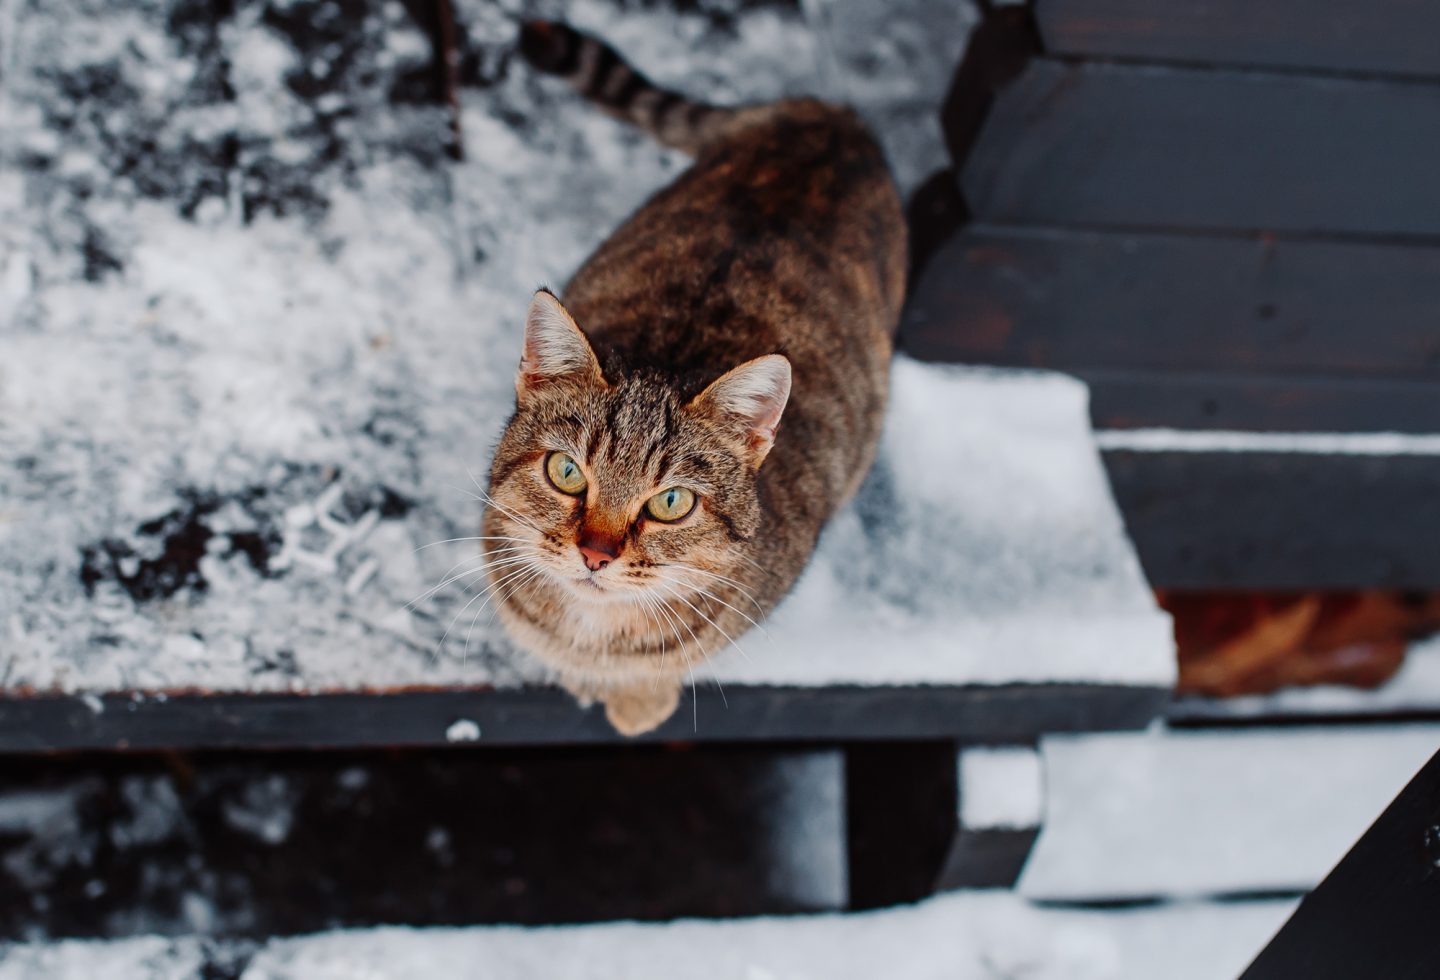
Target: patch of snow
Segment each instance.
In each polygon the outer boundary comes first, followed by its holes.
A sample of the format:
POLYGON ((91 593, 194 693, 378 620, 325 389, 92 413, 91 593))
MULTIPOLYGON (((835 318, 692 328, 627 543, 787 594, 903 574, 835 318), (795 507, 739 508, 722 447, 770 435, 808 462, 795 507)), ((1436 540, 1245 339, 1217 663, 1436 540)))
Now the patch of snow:
POLYGON ((1123 430, 1103 430, 1096 433, 1097 443, 1102 450, 1118 450, 1142 452, 1214 452, 1381 456, 1440 456, 1440 435, 1387 432, 1345 433, 1303 432, 1293 433, 1214 430, 1181 430, 1161 428, 1142 428, 1123 430))
POLYGON ((950 894, 910 907, 872 913, 725 921, 685 921, 667 924, 624 923, 550 928, 386 929, 330 933, 269 943, 251 962, 242 980, 386 980, 424 976, 436 980, 484 975, 495 980, 543 976, 582 980, 714 980, 718 978, 769 978, 779 980, 992 980, 997 976, 1039 980, 1209 980, 1238 974, 1295 907, 1290 901, 1181 905, 1106 911, 1039 908, 1005 892, 950 894))
POLYGON ((839 750, 780 753, 768 761, 769 768, 757 790, 763 797, 758 809, 764 823, 760 836, 766 850, 765 864, 769 869, 768 889, 801 909, 821 910, 845 907, 849 895, 844 825, 844 758, 839 750))
POLYGON ((252 836, 270 846, 281 844, 288 838, 295 819, 295 808, 298 802, 296 791, 284 776, 273 775, 266 779, 246 782, 240 789, 239 795, 223 800, 222 813, 227 824, 233 828, 252 836))
POLYGON ((967 829, 1012 829, 1036 827, 1041 823, 1044 789, 1040 757, 1035 750, 1023 747, 968 748, 959 753, 960 825, 967 829))
POLYGON ((452 743, 478 741, 481 737, 481 730, 477 723, 468 719, 459 719, 447 727, 445 734, 446 740, 452 743))
POLYGON ((1304 730, 1169 732, 1046 737, 1041 743, 1045 777, 1045 811, 1041 832, 1017 887, 1025 897, 1047 900, 1127 899, 1309 890, 1329 871, 1440 746, 1440 725, 1383 727, 1328 727, 1304 730))
POLYGON ((0 980, 87 980, 98 977, 116 980, 200 980, 207 959, 205 945, 198 939, 177 939, 148 936, 115 941, 84 941, 80 940, 0 946, 0 980))
POLYGON ((706 667, 726 683, 840 684, 1036 683, 1055 680, 1169 686, 1175 671, 1169 618, 1157 609, 1112 498, 1088 425, 1088 393, 1083 384, 1058 375, 922 364, 900 355, 893 368, 891 405, 876 466, 853 506, 832 521, 799 584, 766 624, 769 637, 753 632, 706 667))

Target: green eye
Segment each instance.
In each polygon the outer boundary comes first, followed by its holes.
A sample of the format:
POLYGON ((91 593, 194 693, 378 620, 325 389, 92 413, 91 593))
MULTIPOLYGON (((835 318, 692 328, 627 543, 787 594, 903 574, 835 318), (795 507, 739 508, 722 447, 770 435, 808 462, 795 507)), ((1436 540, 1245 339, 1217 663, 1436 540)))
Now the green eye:
POLYGON ((547 458, 545 464, 545 473, 552 484, 557 490, 570 495, 579 495, 587 489, 588 481, 578 465, 570 456, 562 452, 552 452, 547 458))
POLYGON ((692 490, 682 487, 672 487, 653 496, 647 501, 645 508, 649 515, 657 520, 667 522, 677 521, 688 515, 695 505, 696 497, 692 490))

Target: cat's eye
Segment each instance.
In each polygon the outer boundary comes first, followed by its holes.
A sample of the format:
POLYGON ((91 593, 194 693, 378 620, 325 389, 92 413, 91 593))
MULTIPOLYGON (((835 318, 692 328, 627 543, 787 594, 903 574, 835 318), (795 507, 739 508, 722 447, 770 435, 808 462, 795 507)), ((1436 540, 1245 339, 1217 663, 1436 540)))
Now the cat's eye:
POLYGON ((586 490, 588 481, 578 465, 573 458, 562 452, 552 452, 545 460, 545 471, 548 479, 555 488, 565 494, 578 495, 586 490))
POLYGON ((645 508, 650 517, 663 522, 672 522, 680 520, 689 514, 695 505, 696 497, 692 490, 682 487, 672 487, 653 496, 647 501, 645 508))

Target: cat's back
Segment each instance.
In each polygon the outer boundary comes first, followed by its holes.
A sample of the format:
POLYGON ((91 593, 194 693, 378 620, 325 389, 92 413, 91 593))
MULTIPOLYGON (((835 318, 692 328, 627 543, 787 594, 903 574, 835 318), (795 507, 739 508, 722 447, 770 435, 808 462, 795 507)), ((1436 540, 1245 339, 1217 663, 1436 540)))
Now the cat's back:
POLYGON ((701 388, 729 363, 782 349, 801 368, 808 355, 832 352, 842 343, 864 343, 886 360, 903 296, 907 260, 905 223, 898 194, 879 146, 854 111, 808 98, 743 109, 700 150, 694 164, 629 218, 587 261, 566 289, 565 300, 592 339, 625 366, 656 367, 689 376, 701 388))

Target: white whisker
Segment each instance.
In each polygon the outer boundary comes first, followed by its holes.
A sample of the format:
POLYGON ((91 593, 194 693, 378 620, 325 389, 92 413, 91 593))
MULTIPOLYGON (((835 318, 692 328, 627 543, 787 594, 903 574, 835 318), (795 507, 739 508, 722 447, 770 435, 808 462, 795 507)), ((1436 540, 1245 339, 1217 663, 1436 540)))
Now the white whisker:
MULTIPOLYGON (((773 643, 773 638, 763 625, 738 608, 732 605, 701 586, 674 578, 675 583, 694 590, 698 594, 716 602, 732 610, 742 617, 769 640, 773 643)), ((683 570, 686 566, 672 566, 683 570)), ((661 580, 668 580, 663 575, 661 580)), ((685 569, 689 571, 695 571, 695 569, 685 569)))
MULTIPOLYGON (((718 630, 729 639, 728 635, 721 629, 701 611, 687 600, 676 590, 661 582, 660 585, 676 598, 683 602, 699 615, 714 628, 718 630)), ((703 645, 691 626, 681 618, 681 623, 690 634, 694 640, 697 649, 697 653, 703 651, 703 645)), ((695 694, 694 687, 695 685, 693 667, 687 654, 685 657, 690 673, 690 677, 692 686, 692 698, 695 694)), ((716 682, 722 697, 722 701, 728 709, 728 700, 724 692, 723 685, 717 678, 716 682)), ((681 650, 683 656, 684 654, 683 646, 681 650)), ((698 713, 697 715, 697 728, 698 726, 698 713)), ((733 640, 729 641, 733 644, 733 640)))
POLYGON ((512 555, 489 561, 487 555, 477 555, 458 563, 449 570, 439 583, 406 604, 405 608, 411 608, 431 597, 447 586, 482 571, 486 571, 515 564, 517 560, 538 556, 538 551, 531 555, 512 555), (454 572, 460 566, 478 560, 479 564, 460 572, 454 572))
MULTIPOLYGON (((437 645, 435 655, 438 656, 456 622, 475 602, 480 600, 487 593, 483 591, 475 594, 452 619, 437 645)), ((525 571, 524 567, 508 572, 493 584, 491 588, 497 587, 512 576, 525 571)))
MULTIPOLYGON (((706 622, 717 631, 748 661, 750 660, 747 652, 722 628, 712 619, 690 601, 678 590, 662 580, 659 585, 694 611, 706 622)), ((722 701, 723 699, 723 686, 722 688, 722 701)))
POLYGON ((414 554, 440 545, 458 542, 499 540, 521 543, 526 543, 524 539, 512 536, 496 535, 498 536, 473 536, 457 537, 436 541, 416 548, 414 554))

